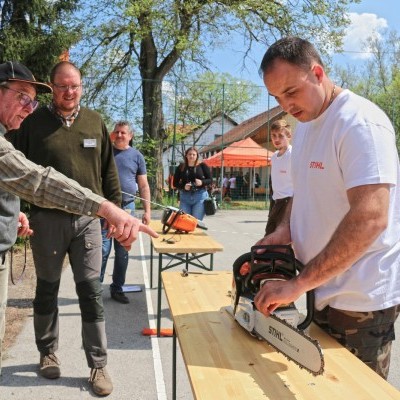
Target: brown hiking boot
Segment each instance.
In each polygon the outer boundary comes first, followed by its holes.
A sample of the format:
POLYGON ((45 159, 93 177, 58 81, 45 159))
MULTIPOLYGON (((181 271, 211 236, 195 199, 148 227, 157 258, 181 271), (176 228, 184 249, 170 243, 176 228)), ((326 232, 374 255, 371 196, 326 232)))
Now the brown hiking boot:
POLYGON ((54 379, 59 378, 61 374, 60 369, 59 367, 60 363, 58 359, 54 353, 50 353, 52 354, 45 355, 41 354, 40 357, 40 375, 48 379, 54 379))
POLYGON ((113 385, 110 377, 107 372, 105 367, 101 368, 95 368, 91 369, 90 375, 89 382, 92 385, 93 391, 96 395, 105 396, 111 394, 113 389, 113 385))

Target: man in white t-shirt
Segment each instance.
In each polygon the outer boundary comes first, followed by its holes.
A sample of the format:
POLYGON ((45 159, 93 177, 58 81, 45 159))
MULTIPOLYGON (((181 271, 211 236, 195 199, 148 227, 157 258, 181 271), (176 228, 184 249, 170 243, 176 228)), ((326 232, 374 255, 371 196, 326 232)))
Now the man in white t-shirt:
POLYGON ((399 183, 400 171, 394 129, 385 113, 371 102, 347 90, 337 87, 327 76, 319 54, 309 42, 295 37, 288 37, 280 40, 270 47, 265 54, 260 67, 267 90, 285 110, 299 121, 294 134, 292 156, 293 199, 282 222, 273 233, 260 240, 257 244, 284 244, 292 242, 297 257, 306 267, 296 278, 286 282, 267 282, 255 298, 256 307, 267 316, 281 304, 292 302, 305 292, 315 289, 315 321, 325 330, 384 378, 388 376, 391 344, 394 339, 394 323, 400 310, 400 200, 399 183))

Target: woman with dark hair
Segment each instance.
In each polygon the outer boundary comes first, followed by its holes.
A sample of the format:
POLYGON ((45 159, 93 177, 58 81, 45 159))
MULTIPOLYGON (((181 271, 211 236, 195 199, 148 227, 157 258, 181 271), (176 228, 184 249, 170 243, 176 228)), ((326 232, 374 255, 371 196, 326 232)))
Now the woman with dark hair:
POLYGON ((204 201, 208 196, 207 188, 212 182, 211 172, 208 166, 202 162, 199 162, 199 155, 198 151, 195 147, 191 147, 185 151, 185 160, 176 170, 174 176, 174 183, 177 189, 179 189, 180 201, 180 208, 185 212, 193 216, 199 220, 203 219, 205 214, 204 205, 204 201))

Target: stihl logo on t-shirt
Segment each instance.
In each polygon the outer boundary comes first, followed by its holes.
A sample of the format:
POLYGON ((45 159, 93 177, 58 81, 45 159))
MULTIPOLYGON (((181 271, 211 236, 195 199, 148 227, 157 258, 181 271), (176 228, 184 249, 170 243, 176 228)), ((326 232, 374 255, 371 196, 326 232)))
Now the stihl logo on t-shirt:
POLYGON ((322 162, 315 161, 311 161, 310 164, 309 168, 312 169, 324 169, 324 166, 322 162))

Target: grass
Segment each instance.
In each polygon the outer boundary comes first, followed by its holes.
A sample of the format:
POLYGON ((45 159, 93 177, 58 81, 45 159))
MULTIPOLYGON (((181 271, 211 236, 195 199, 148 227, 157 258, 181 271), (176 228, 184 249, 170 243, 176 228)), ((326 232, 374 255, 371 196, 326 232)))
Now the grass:
MULTIPOLYGON (((219 209, 224 210, 267 210, 269 207, 269 202, 264 200, 260 201, 254 200, 256 201, 248 200, 229 200, 227 201, 225 200, 219 203, 219 209)), ((178 202, 176 197, 169 198, 165 196, 160 203, 164 206, 171 206, 179 208, 178 202)), ((137 210, 139 210, 143 208, 140 200, 137 200, 135 205, 137 210)), ((152 209, 161 209, 153 204, 152 204, 152 209)))
POLYGON ((233 200, 229 202, 223 201, 220 205, 220 209, 225 210, 265 210, 269 208, 268 202, 262 201, 258 201, 238 200, 233 200))

